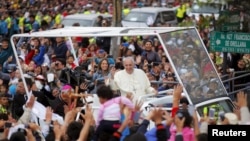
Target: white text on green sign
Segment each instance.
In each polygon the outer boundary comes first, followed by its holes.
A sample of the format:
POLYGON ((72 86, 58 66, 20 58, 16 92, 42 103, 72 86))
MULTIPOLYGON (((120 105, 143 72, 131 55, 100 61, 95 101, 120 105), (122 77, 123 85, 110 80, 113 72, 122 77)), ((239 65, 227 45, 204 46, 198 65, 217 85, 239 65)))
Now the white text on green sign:
POLYGON ((216 51, 227 52, 245 53, 250 53, 250 34, 240 33, 227 33, 219 32, 215 32, 212 34, 211 43, 212 49, 216 51))

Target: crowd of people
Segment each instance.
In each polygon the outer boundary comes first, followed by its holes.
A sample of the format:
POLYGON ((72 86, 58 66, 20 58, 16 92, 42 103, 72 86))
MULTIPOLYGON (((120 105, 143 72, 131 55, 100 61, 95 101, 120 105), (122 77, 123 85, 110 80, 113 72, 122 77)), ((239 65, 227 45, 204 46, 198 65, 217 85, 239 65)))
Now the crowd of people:
MULTIPOLYGON (((15 58, 10 42, 10 38, 13 34, 22 33, 36 32, 58 28, 63 28, 61 21, 64 16, 76 13, 112 13, 112 1, 107 0, 101 1, 74 1, 70 0, 54 1, 43 0, 17 1, 2 1, 0 11, 1 15, 0 28, 1 41, 0 60, 0 134, 1 140, 18 141, 26 140, 30 141, 41 140, 51 141, 60 140, 97 140, 138 140, 199 141, 207 141, 207 124, 248 124, 250 117, 247 105, 247 96, 241 91, 237 95, 236 113, 225 113, 224 118, 212 117, 203 113, 200 122, 196 114, 191 114, 188 110, 188 101, 182 94, 184 87, 194 99, 213 97, 218 85, 210 84, 212 86, 195 88, 192 83, 199 83, 199 80, 207 78, 212 79, 216 73, 209 74, 212 65, 207 65, 210 60, 201 60, 206 51, 200 49, 195 36, 175 35, 167 40, 166 47, 182 46, 182 48, 169 53, 175 54, 172 59, 179 74, 185 71, 180 79, 184 82, 184 86, 179 85, 175 72, 168 59, 158 38, 153 36, 122 37, 117 59, 110 55, 111 37, 105 37, 90 38, 84 37, 72 37, 73 47, 71 47, 68 39, 63 37, 47 38, 14 38, 15 45, 19 58, 15 58), (149 94, 153 94, 170 89, 174 90, 166 95, 173 95, 172 109, 171 114, 159 108, 153 108, 146 116, 141 114, 142 101, 138 101, 139 97, 149 94), (88 101, 88 97, 95 97, 100 104, 96 115, 92 113, 93 100, 88 101), (151 129, 147 128, 150 122, 154 122, 156 126, 151 129), (186 60, 185 65, 179 63, 181 59, 186 60), (71 53, 74 48, 75 54, 71 53), (86 107, 83 111, 81 107, 86 107), (158 83, 150 83, 153 81, 158 83)), ((210 32, 214 30, 214 19, 209 17, 208 25, 201 24, 201 20, 192 24, 197 25, 201 37, 209 52, 218 73, 222 73, 223 54, 219 52, 210 52, 209 47, 210 32)), ((231 73, 232 68, 236 71, 248 70, 250 59, 249 54, 229 54, 227 73, 231 73)), ((140 6, 157 6, 158 0, 152 1, 143 0, 135 1, 125 1, 125 9, 140 6)), ((104 27, 110 25, 106 19, 100 18, 99 26, 104 27)), ((76 22, 73 26, 80 26, 76 22)), ((175 1, 174 5, 181 4, 175 1)), ((126 15, 129 10, 124 10, 126 15)), ((186 22, 187 16, 182 22, 186 22)))

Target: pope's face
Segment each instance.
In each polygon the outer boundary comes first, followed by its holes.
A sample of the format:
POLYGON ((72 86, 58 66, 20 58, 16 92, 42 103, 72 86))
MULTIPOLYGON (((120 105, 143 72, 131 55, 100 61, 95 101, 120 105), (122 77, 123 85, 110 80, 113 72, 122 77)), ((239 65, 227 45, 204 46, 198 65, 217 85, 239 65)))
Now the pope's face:
POLYGON ((128 59, 124 60, 124 67, 125 69, 128 74, 132 74, 133 73, 134 65, 133 61, 128 59))

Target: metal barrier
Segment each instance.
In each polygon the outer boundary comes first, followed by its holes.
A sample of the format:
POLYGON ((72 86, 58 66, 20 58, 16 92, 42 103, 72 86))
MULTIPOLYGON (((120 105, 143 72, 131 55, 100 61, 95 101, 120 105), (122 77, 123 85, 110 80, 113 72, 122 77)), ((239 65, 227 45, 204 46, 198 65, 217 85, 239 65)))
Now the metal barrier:
POLYGON ((138 101, 143 101, 144 102, 152 99, 157 97, 157 96, 161 94, 170 93, 174 92, 173 91, 173 89, 170 89, 166 90, 158 92, 158 95, 156 95, 157 94, 152 93, 154 94, 148 94, 141 96, 138 97, 138 101))
POLYGON ((229 97, 233 100, 234 100, 234 94, 239 93, 237 92, 243 91, 249 89, 250 89, 248 86, 250 85, 250 82, 248 82, 241 84, 235 84, 235 80, 236 80, 247 77, 248 76, 250 76, 250 72, 248 71, 238 71, 234 72, 230 75, 228 74, 221 76, 221 79, 224 85, 228 92, 229 97), (235 75, 240 74, 242 75, 237 76, 235 75), (228 79, 225 79, 225 77, 228 77, 228 79), (227 84, 228 86, 225 85, 227 84))
POLYGON ((232 75, 232 78, 229 80, 232 80, 232 91, 235 91, 235 88, 237 88, 241 86, 242 85, 244 84, 236 84, 235 86, 235 80, 249 76, 250 76, 250 72, 248 71, 236 71, 238 72, 234 72, 232 75), (236 77, 234 76, 238 74, 243 74, 241 75, 236 77))
POLYGON ((156 84, 158 88, 161 84, 179 84, 179 82, 175 81, 150 81, 151 84, 156 84))
POLYGON ((224 83, 225 89, 228 91, 226 92, 231 92, 231 85, 230 81, 226 81, 230 78, 230 75, 228 74, 226 74, 219 77, 221 78, 223 85, 224 83))
MULTIPOLYGON (((250 81, 246 83, 242 84, 235 84, 235 80, 236 80, 250 76, 250 71, 235 71, 237 72, 233 72, 230 74, 226 74, 221 76, 220 78, 226 89, 229 95, 229 96, 243 90, 245 90, 249 88, 245 88, 250 85, 250 81), (240 76, 235 76, 238 75, 240 76), (240 74, 242 75, 239 75, 240 74)), ((160 86, 162 84, 177 84, 180 82, 174 81, 150 81, 151 84, 157 84, 155 85, 160 86)), ((148 94, 144 96, 138 99, 143 99, 155 96, 155 94, 148 94)), ((168 92, 168 90, 164 91, 159 92, 159 94, 168 92)))
POLYGON ((228 94, 232 101, 233 101, 237 100, 235 98, 235 94, 236 94, 241 91, 249 90, 250 88, 250 87, 244 87, 246 88, 239 89, 235 91, 228 93, 228 94))

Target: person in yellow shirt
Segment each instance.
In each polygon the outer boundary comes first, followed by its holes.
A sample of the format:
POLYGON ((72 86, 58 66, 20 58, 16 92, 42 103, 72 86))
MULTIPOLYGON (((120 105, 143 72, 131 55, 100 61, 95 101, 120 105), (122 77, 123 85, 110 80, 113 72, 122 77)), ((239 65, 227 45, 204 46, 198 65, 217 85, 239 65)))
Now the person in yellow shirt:
POLYGON ((96 13, 99 14, 109 14, 105 8, 101 8, 103 9, 100 9, 100 11, 96 13))
POLYGON ((43 14, 43 20, 47 22, 49 26, 50 24, 51 26, 52 17, 50 16, 48 11, 44 11, 43 14))
POLYGON ((176 14, 177 19, 178 23, 181 23, 185 17, 186 15, 186 8, 184 4, 181 4, 179 8, 177 9, 176 14))
POLYGON ((10 36, 10 32, 12 24, 12 20, 10 15, 7 11, 5 14, 5 22, 7 23, 8 31, 8 38, 10 36))
POLYGON ((122 12, 123 16, 127 16, 130 12, 130 7, 129 9, 128 5, 124 5, 123 11, 122 12))
POLYGON ((24 13, 22 12, 20 12, 19 15, 18 25, 20 30, 20 33, 24 33, 24 26, 25 20, 24 13))
POLYGON ((85 7, 83 14, 87 14, 85 15, 90 14, 91 14, 90 9, 90 7, 85 7))
POLYGON ((41 25, 42 17, 42 13, 39 11, 38 11, 35 17, 35 19, 39 24, 40 25, 41 25))
POLYGON ((56 11, 55 21, 55 25, 53 26, 57 26, 56 27, 60 25, 62 20, 62 15, 61 15, 59 10, 56 11))

